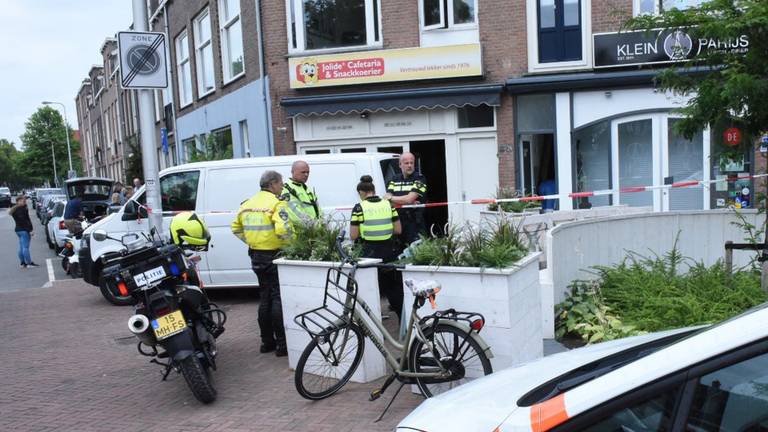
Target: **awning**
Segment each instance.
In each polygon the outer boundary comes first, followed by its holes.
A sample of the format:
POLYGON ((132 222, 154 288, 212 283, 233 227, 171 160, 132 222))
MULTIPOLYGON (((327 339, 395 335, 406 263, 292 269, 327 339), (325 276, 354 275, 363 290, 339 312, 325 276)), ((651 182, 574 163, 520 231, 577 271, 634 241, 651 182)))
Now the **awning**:
POLYGON ((287 97, 281 98, 281 104, 286 110, 290 117, 305 115, 328 115, 383 111, 396 111, 474 106, 484 105, 499 106, 501 93, 504 87, 500 84, 486 85, 481 85, 446 87, 437 87, 387 91, 339 94, 299 97, 287 97))
MULTIPOLYGON (((580 90, 593 89, 605 89, 638 86, 649 86, 654 85, 654 81, 660 71, 656 69, 644 69, 642 70, 629 70, 606 72, 593 72, 569 73, 546 75, 537 75, 508 79, 506 83, 507 91, 511 94, 518 94, 580 90)), ((709 70, 703 67, 695 67, 687 69, 679 69, 678 74, 697 74, 709 70)))

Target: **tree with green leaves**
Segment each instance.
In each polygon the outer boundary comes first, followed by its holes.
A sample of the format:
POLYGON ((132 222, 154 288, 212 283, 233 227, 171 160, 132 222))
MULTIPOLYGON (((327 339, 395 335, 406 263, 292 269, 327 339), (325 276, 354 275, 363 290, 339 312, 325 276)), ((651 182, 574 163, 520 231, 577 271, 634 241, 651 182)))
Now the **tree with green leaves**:
POLYGON ((0 139, 0 185, 7 186, 14 190, 17 190, 34 185, 34 180, 25 176, 21 164, 22 153, 17 149, 13 143, 5 139, 0 139))
MULTIPOLYGON (((630 29, 650 31, 654 29, 662 29, 685 32, 706 45, 682 64, 682 72, 676 68, 665 69, 657 76, 660 89, 690 97, 688 104, 679 110, 685 117, 675 125, 678 132, 689 139, 708 125, 717 130, 730 126, 737 126, 745 133, 742 148, 728 148, 724 146, 721 134, 713 134, 716 154, 729 157, 733 159, 749 151, 754 151, 754 145, 759 137, 768 130, 768 0, 709 0, 696 7, 683 10, 674 8, 655 15, 642 15, 629 20, 627 25, 630 29), (737 40, 741 46, 745 37, 748 41, 748 50, 731 49, 737 40)), ((763 261, 761 286, 768 291, 768 261, 763 261)), ((764 236, 764 247, 768 247, 768 217, 764 227, 759 233, 764 236)), ((762 199, 756 200, 761 212, 765 212, 762 195, 762 199)), ((764 250, 762 256, 768 258, 768 251, 764 250)), ((763 187, 768 188, 768 180, 763 187)), ((758 242, 753 238, 752 243, 758 242)))
POLYGON ((136 136, 131 136, 127 142, 129 151, 126 156, 127 161, 126 164, 126 172, 127 182, 130 183, 134 177, 135 178, 145 179, 143 172, 143 166, 141 146, 136 136))
POLYGON ((768 127, 768 2, 764 0, 711 0, 703 3, 698 7, 682 10, 674 8, 655 15, 642 15, 629 20, 627 28, 638 30, 664 29, 686 31, 697 37, 715 41, 715 49, 703 49, 696 55, 681 64, 684 74, 676 68, 667 68, 658 74, 658 84, 660 89, 691 97, 690 102, 679 111, 686 116, 676 124, 677 130, 689 139, 708 125, 739 125, 748 137, 758 138, 768 127), (747 53, 736 50, 717 49, 717 41, 737 41, 743 36, 747 36, 749 44, 747 53))
MULTIPOLYGON (((26 130, 21 137, 23 148, 23 154, 21 158, 21 163, 23 167, 23 174, 41 183, 47 180, 52 184, 61 183, 66 177, 69 166, 66 133, 72 134, 72 130, 65 124, 59 112, 53 108, 45 106, 38 109, 25 124, 26 130), (56 167, 56 172, 58 179, 54 178, 54 158, 56 167)), ((71 139, 71 150, 73 157, 73 169, 78 173, 82 172, 81 161, 77 156, 79 152, 79 142, 71 139)))

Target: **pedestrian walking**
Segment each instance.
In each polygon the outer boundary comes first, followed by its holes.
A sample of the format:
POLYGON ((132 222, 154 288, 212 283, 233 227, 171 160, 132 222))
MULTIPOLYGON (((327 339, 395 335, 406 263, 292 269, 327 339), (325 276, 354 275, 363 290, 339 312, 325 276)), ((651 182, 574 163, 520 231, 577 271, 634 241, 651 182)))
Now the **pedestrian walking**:
POLYGON ((278 272, 273 262, 282 246, 286 244, 294 235, 287 208, 287 203, 279 198, 284 186, 282 176, 275 171, 270 170, 263 173, 260 179, 261 191, 241 204, 236 217, 231 226, 232 233, 248 245, 252 268, 258 278, 260 291, 260 302, 258 316, 261 338, 260 353, 275 352, 277 357, 287 356, 285 333, 283 323, 278 272))
MULTIPOLYGON (((381 259, 385 264, 395 260, 398 252, 393 237, 402 233, 402 228, 398 213, 392 206, 390 202, 377 197, 372 177, 368 175, 363 175, 357 187, 357 191, 361 201, 353 207, 350 225, 350 238, 360 242, 363 248, 362 256, 381 259)), ((379 290, 388 298, 390 308, 400 317, 403 303, 402 274, 394 269, 383 269, 378 269, 379 290)))
POLYGON ((39 267, 36 263, 33 262, 30 254, 30 243, 33 230, 33 226, 30 219, 25 196, 21 195, 16 198, 16 204, 9 209, 9 214, 13 217, 15 224, 15 231, 19 239, 18 257, 20 261, 20 268, 39 267))
MULTIPOLYGON (((404 205, 426 203, 427 195, 427 183, 426 178, 415 170, 415 156, 409 152, 404 152, 399 159, 399 165, 402 172, 389 181, 384 199, 396 205, 404 205)), ((411 243, 427 233, 424 215, 424 208, 397 208, 403 230, 400 239, 404 248, 411 243)))
POLYGON ((307 182, 310 174, 310 168, 307 162, 299 160, 293 163, 291 169, 291 177, 284 185, 282 192, 287 201, 290 219, 293 224, 320 219, 321 212, 314 189, 308 186, 307 182))

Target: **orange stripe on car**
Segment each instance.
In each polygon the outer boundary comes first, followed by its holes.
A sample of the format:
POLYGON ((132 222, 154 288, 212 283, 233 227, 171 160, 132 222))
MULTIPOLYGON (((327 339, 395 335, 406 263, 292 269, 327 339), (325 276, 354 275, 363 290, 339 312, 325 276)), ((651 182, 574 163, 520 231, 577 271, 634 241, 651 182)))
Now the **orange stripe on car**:
POLYGON ((530 415, 531 425, 532 432, 542 432, 547 431, 563 423, 569 419, 565 406, 565 394, 561 394, 555 397, 531 407, 530 415))

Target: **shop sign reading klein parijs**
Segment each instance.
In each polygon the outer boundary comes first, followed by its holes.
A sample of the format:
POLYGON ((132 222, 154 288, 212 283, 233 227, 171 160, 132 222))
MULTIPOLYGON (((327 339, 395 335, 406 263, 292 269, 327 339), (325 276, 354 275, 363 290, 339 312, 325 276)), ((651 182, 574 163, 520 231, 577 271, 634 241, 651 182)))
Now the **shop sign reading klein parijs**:
POLYGON ((732 53, 746 53, 749 49, 749 39, 747 35, 743 35, 736 38, 722 39, 712 38, 695 34, 695 29, 684 30, 668 30, 634 31, 593 34, 594 68, 620 67, 634 65, 681 62, 693 58, 702 53, 713 51, 722 51, 732 53))
POLYGON ((294 89, 401 81, 476 76, 482 75, 482 60, 480 43, 451 46, 381 50, 289 58, 290 87, 294 89))

